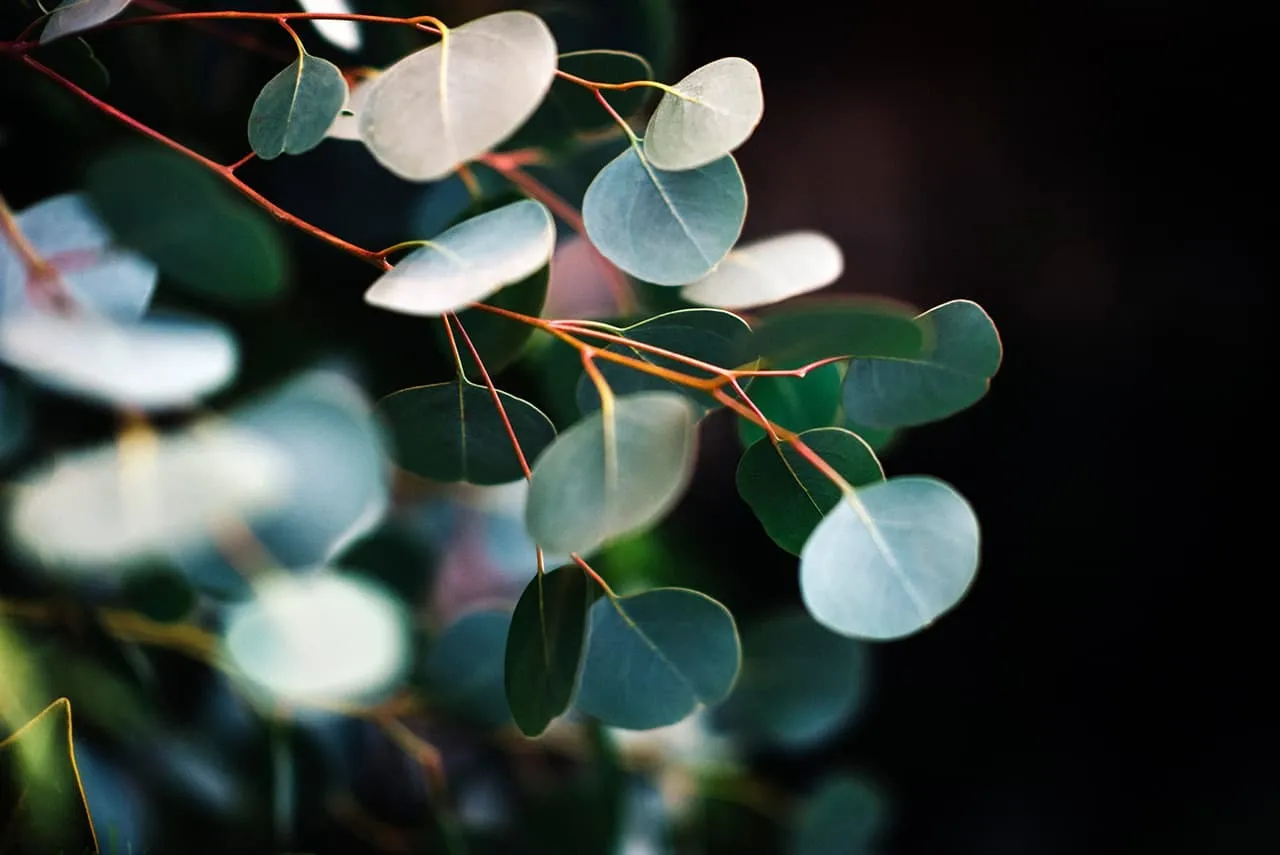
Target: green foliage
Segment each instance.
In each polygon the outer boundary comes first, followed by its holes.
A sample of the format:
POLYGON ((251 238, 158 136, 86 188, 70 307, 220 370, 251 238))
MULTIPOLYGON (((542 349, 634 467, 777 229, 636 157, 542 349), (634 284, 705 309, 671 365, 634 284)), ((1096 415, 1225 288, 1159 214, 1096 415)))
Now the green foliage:
MULTIPOLYGON (((785 376, 765 376, 752 379, 746 389, 752 400, 763 415, 775 424, 794 432, 799 432, 833 425, 839 408, 843 376, 839 365, 830 364, 814 369, 803 377, 785 376)), ((738 434, 744 448, 766 436, 764 429, 744 417, 737 422, 738 434)))
POLYGON ((751 341, 752 349, 771 367, 781 369, 798 368, 812 362, 836 356, 861 358, 874 357, 909 359, 917 357, 925 350, 928 330, 916 322, 909 307, 881 300, 854 298, 816 302, 767 314, 755 329, 751 341))
POLYGON ((846 775, 837 775, 823 782, 801 807, 788 855, 870 855, 883 823, 884 808, 880 794, 861 779, 846 775))
POLYGON ((269 81, 256 99, 249 117, 248 138, 255 155, 268 160, 283 154, 302 154, 314 148, 324 140, 331 125, 347 101, 348 95, 346 83, 339 68, 326 60, 311 55, 303 51, 296 60, 269 81))

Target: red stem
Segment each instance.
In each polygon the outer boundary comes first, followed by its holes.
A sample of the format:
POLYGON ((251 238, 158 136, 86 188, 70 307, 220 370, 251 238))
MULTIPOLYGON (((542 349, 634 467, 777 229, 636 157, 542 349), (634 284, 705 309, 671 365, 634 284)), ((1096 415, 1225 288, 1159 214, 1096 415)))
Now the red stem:
MULTIPOLYGON (((479 353, 466 331, 459 317, 455 314, 446 314, 444 321, 450 343, 456 357, 459 353, 450 328, 450 321, 457 325, 459 333, 472 356, 490 393, 526 479, 531 478, 531 470, 521 445, 503 404, 498 390, 493 382, 479 353)), ((466 382, 464 377, 460 377, 458 382, 466 382)))

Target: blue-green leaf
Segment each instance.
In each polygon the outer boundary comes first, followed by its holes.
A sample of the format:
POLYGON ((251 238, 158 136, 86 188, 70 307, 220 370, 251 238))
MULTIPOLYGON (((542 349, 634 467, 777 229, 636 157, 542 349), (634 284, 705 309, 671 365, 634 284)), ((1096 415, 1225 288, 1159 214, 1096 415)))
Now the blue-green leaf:
MULTIPOLYGON (((773 423, 793 432, 799 432, 835 424, 840 403, 842 373, 839 365, 832 363, 810 371, 804 377, 784 376, 762 376, 753 378, 745 389, 754 404, 773 423)), ((738 417, 738 436, 745 447, 767 436, 764 429, 743 417, 738 417)))
POLYGON ((428 649, 422 667, 421 677, 428 695, 431 699, 449 709, 488 726, 497 727, 507 724, 511 719, 504 686, 505 654, 511 615, 503 611, 485 609, 466 613, 450 624, 428 649))
POLYGON ((324 140, 331 125, 342 109, 348 98, 347 85, 338 67, 327 61, 304 52, 296 60, 270 80, 260 92, 253 105, 248 122, 248 139, 255 154, 268 161, 283 154, 301 154, 314 148, 324 140))

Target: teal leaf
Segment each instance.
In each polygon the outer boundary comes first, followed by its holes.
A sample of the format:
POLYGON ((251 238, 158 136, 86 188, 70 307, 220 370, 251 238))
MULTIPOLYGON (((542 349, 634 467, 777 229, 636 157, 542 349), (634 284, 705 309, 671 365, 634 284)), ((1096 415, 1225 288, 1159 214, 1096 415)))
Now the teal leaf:
POLYGON ((487 609, 468 612, 455 620, 428 648, 422 664, 421 675, 423 686, 429 698, 450 710, 491 727, 499 727, 511 721, 504 684, 506 646, 511 617, 507 612, 487 609))
POLYGON ((680 293, 689 302, 729 309, 744 309, 764 306, 823 288, 837 280, 844 270, 843 255, 838 244, 825 234, 813 231, 798 231, 773 236, 737 246, 725 258, 716 269, 705 277, 684 287, 680 293))
MULTIPOLYGON (((401 467, 422 477, 447 482, 462 481, 482 485, 500 484, 520 479, 524 474, 504 423, 489 389, 464 380, 408 388, 383 398, 376 408, 389 425, 395 460, 401 467)), ((555 439, 555 427, 542 412, 527 401, 498 390, 504 411, 528 460, 532 460, 555 439)))
POLYGON ((752 340, 753 350, 773 368, 784 369, 796 368, 831 357, 875 357, 914 358, 922 352, 927 341, 925 328, 915 322, 915 310, 902 304, 877 298, 848 298, 824 300, 773 312, 763 317, 756 326, 752 340))
POLYGON ((741 233, 747 206, 746 188, 736 162, 730 154, 696 169, 677 172, 662 171, 651 165, 637 147, 633 145, 604 167, 591 182, 583 198, 582 211, 588 238, 605 257, 633 277, 660 285, 684 285, 705 276, 727 255, 741 233))
MULTIPOLYGON (((771 538, 782 548, 799 556, 806 541, 825 516, 840 501, 841 489, 800 454, 791 442, 782 442, 779 449, 766 437, 748 448, 740 460, 736 474, 737 489, 771 538)), ((810 430, 800 434, 800 439, 848 482, 855 487, 882 481, 884 477, 881 465, 868 445, 854 434, 841 428, 830 427, 810 430)))
POLYGON ((728 696, 737 677, 742 653, 733 617, 724 606, 700 592, 679 588, 660 588, 625 597, 598 600, 591 609, 589 642, 576 707, 606 724, 624 729, 643 730, 674 724, 693 712, 698 704, 713 706, 728 696))
POLYGON ((460 222, 412 252, 379 278, 365 293, 365 301, 380 308, 411 315, 439 316, 481 301, 505 286, 521 281, 547 264, 554 249, 555 225, 550 213, 541 203, 526 198, 460 222))
POLYGON ((985 395, 1002 359, 1002 345, 994 324, 984 310, 971 300, 954 300, 919 315, 920 324, 931 331, 932 346, 914 357, 885 354, 885 358, 855 359, 851 364, 844 383, 844 410, 851 420, 875 428, 887 428, 913 426, 943 419, 971 406, 985 395))
POLYGON ((586 622, 593 591, 583 570, 574 564, 535 576, 525 589, 514 610, 506 643, 505 690, 513 718, 525 736, 536 737, 571 704, 583 661, 586 622))
POLYGON ((741 57, 726 57, 697 68, 665 93, 649 119, 644 136, 645 155, 656 168, 674 171, 696 169, 729 154, 748 139, 762 118, 764 102, 759 73, 753 64, 741 57))
MULTIPOLYGON (((640 343, 654 346, 722 368, 732 369, 746 362, 744 346, 750 332, 748 325, 739 317, 724 310, 693 308, 661 314, 620 330, 616 334, 640 343)), ((643 391, 669 391, 683 394, 705 411, 720 405, 709 393, 673 383, 662 378, 601 358, 595 362, 614 394, 625 395, 643 391)), ((605 349, 652 365, 704 379, 715 378, 715 374, 648 351, 619 344, 609 344, 605 349)), ((576 397, 580 411, 585 414, 599 409, 599 396, 594 384, 584 371, 578 379, 576 397)))
POLYGON ((348 98, 347 85, 338 67, 326 60, 303 52, 296 60, 270 80, 259 93, 252 107, 248 123, 248 138, 254 153, 263 159, 270 160, 282 154, 301 154, 314 148, 322 142, 348 98))
POLYGON ((51 14, 41 33, 40 41, 42 45, 61 37, 93 28, 115 17, 126 9, 132 0, 63 0, 59 7, 51 14))
MULTIPOLYGON (((793 432, 799 432, 835 424, 840 404, 842 373, 839 365, 832 363, 812 370, 803 377, 763 376, 753 378, 745 390, 758 409, 773 423, 793 432)), ((737 424, 739 438, 745 447, 767 436, 764 429, 741 416, 737 424)))
POLYGON ((960 601, 975 577, 979 556, 979 525, 968 502, 946 483, 927 477, 899 477, 866 486, 838 503, 818 524, 800 553, 800 579, 802 599, 815 619, 832 630, 851 637, 885 640, 908 636, 930 624, 960 601))
POLYGON ((827 630, 803 612, 795 609, 746 626, 742 632, 743 660, 741 674, 731 697, 716 710, 716 720, 736 735, 756 744, 800 750, 814 747, 847 725, 863 703, 870 658, 864 644, 827 630))
POLYGON ((691 477, 696 451, 696 412, 683 396, 665 392, 644 392, 615 399, 611 411, 596 411, 562 432, 534 463, 526 508, 525 523, 534 541, 553 554, 588 553, 609 540, 638 531, 662 518, 682 495, 691 477))
POLYGON ((836 775, 827 779, 799 807, 788 855, 869 855, 885 821, 884 796, 861 779, 848 775, 836 775))

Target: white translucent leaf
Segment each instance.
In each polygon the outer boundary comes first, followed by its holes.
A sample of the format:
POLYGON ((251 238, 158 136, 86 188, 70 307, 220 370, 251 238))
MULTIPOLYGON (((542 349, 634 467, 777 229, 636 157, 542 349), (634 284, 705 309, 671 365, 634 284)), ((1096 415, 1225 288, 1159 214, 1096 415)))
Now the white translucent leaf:
POLYGON ((775 236, 741 245, 732 250, 709 275, 682 288, 682 296, 690 302, 727 309, 744 309, 767 305, 825 287, 839 278, 843 271, 843 256, 839 246, 826 235, 813 231, 798 231, 775 236))
POLYGON ((758 71, 752 63, 739 57, 726 57, 698 68, 672 87, 675 92, 666 92, 651 116, 644 135, 645 154, 652 165, 659 169, 673 171, 692 169, 708 164, 733 151, 748 139, 762 118, 764 106, 763 95, 758 71))
POLYGON ((377 77, 359 117, 360 136, 377 160, 388 169, 406 180, 429 181, 443 178, 461 164, 483 154, 516 131, 530 117, 546 95, 553 80, 557 63, 557 48, 550 30, 538 16, 525 11, 506 11, 482 17, 450 31, 442 41, 401 59, 377 77))
POLYGON ((334 119, 326 135, 331 138, 355 141, 359 141, 358 118, 365 104, 375 76, 361 79, 349 88, 348 100, 342 111, 334 119))
MULTIPOLYGON (((312 24, 320 35, 336 46, 348 51, 356 51, 362 46, 362 38, 358 24, 352 21, 332 20, 312 20, 312 24)), ((352 14, 352 10, 349 3, 344 0, 299 0, 299 5, 308 13, 352 14)))
POLYGON ((103 23, 121 13, 132 0, 65 0, 51 15, 41 34, 40 43, 44 44, 57 38, 85 30, 103 23))
POLYGON ((47 387, 119 407, 147 410, 187 407, 224 387, 235 376, 239 353, 228 329, 212 322, 181 319, 149 319, 133 324, 118 324, 95 316, 54 314, 38 311, 26 311, 0 319, 0 359, 47 387))
POLYGON ((254 599, 232 610, 224 634, 225 653, 244 678, 273 697, 297 703, 362 700, 401 681, 409 664, 411 618, 398 598, 371 581, 329 570, 307 575, 276 574, 254 584, 254 599))
POLYGON ((64 456, 30 476, 16 489, 9 525, 18 543, 51 564, 95 568, 152 556, 208 536, 218 523, 248 518, 275 505, 286 496, 293 471, 279 449, 253 433, 222 425, 204 425, 170 436, 142 437, 64 456))
POLYGON ((366 302, 384 309, 412 315, 438 316, 480 301, 507 285, 520 281, 548 263, 555 245, 555 223, 549 211, 540 202, 521 200, 469 219, 447 230, 425 246, 414 251, 376 281, 365 293, 366 302))

